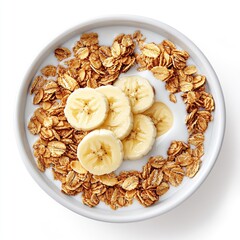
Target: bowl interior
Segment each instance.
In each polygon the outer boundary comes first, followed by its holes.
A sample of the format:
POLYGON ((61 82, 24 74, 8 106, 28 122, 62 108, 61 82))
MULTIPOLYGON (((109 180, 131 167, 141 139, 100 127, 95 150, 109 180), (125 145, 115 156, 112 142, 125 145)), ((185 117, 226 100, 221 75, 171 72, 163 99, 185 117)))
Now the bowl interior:
MULTIPOLYGON (((32 65, 24 80, 20 93, 18 109, 18 124, 20 151, 22 152, 24 161, 29 171, 33 177, 44 190, 57 201, 70 209, 82 215, 98 220, 114 222, 124 222, 140 220, 152 217, 163 213, 176 206, 193 193, 208 175, 215 161, 221 146, 224 131, 225 119, 225 114, 223 98, 218 80, 211 66, 199 49, 189 40, 176 30, 162 23, 147 19, 136 17, 116 17, 112 18, 100 19, 80 25, 64 33, 48 45, 40 54, 32 65), (192 180, 185 177, 181 185, 177 187, 171 187, 169 191, 155 204, 147 209, 143 207, 135 201, 133 205, 114 211, 103 203, 94 208, 90 208, 82 204, 80 195, 73 197, 68 196, 60 192, 61 186, 60 182, 54 180, 50 168, 43 174, 37 169, 32 152, 32 145, 38 139, 28 132, 27 125, 36 107, 32 103, 32 96, 27 92, 33 78, 40 73, 39 70, 44 66, 50 64, 57 65, 58 63, 53 54, 54 49, 60 46, 64 46, 71 49, 82 33, 91 31, 99 33, 100 45, 111 45, 114 38, 121 33, 133 34, 136 30, 140 30, 147 39, 146 41, 159 43, 166 38, 175 43, 177 47, 188 51, 191 56, 187 63, 196 65, 198 69, 198 73, 205 75, 208 81, 208 90, 213 96, 215 100, 216 109, 213 115, 215 120, 210 123, 205 136, 205 154, 202 158, 203 162, 200 170, 192 180)), ((169 93, 165 90, 164 83, 155 79, 149 71, 140 72, 134 67, 124 75, 140 75, 147 78, 155 88, 156 94, 156 99, 165 103, 169 106, 174 115, 174 124, 171 130, 161 137, 157 139, 151 152, 146 156, 139 160, 133 161, 125 161, 117 172, 124 170, 140 170, 150 156, 157 155, 161 155, 166 156, 166 152, 172 140, 179 140, 186 141, 188 136, 187 130, 184 122, 186 114, 185 107, 181 99, 181 93, 177 95, 177 103, 175 104, 169 101, 169 93)))

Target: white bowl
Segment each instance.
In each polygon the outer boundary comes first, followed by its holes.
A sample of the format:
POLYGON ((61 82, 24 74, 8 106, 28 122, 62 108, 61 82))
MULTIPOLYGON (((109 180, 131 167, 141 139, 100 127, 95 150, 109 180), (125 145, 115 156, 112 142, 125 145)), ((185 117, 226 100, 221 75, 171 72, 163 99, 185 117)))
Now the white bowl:
MULTIPOLYGON (((17 135, 19 148, 24 162, 29 172, 42 189, 59 203, 73 211, 84 216, 97 220, 112 222, 130 222, 144 220, 164 213, 172 209, 181 203, 191 195, 204 181, 213 167, 219 153, 223 139, 225 126, 225 108, 223 94, 217 77, 213 69, 207 59, 194 43, 182 34, 173 28, 165 24, 155 20, 138 16, 128 16, 124 15, 120 16, 101 18, 83 23, 65 32, 47 45, 37 57, 31 66, 24 79, 19 93, 17 109, 17 135), (198 68, 200 73, 208 77, 208 89, 214 97, 216 108, 214 112, 214 121, 210 124, 206 133, 205 152, 201 169, 193 179, 184 179, 183 183, 177 188, 171 187, 171 189, 167 194, 151 207, 145 208, 137 203, 125 208, 115 211, 102 204, 94 208, 90 208, 82 204, 80 197, 71 197, 61 193, 58 182, 52 179, 51 174, 47 173, 43 174, 37 169, 33 155, 31 146, 35 139, 27 130, 27 123, 34 109, 31 103, 31 97, 29 96, 28 89, 33 78, 38 71, 40 67, 47 63, 54 63, 53 52, 55 48, 64 44, 64 47, 71 42, 76 41, 81 33, 89 31, 97 31, 100 36, 100 42, 109 45, 116 34, 122 32, 126 33, 140 29, 147 37, 147 41, 161 42, 164 37, 174 42, 179 47, 189 52, 191 57, 189 61, 195 64, 198 68)), ((170 134, 160 140, 160 146, 153 151, 159 151, 163 155, 169 145, 170 141, 182 136, 186 139, 186 132, 182 132, 183 128, 179 127, 177 122, 184 122, 184 105, 177 107, 172 103, 168 103, 175 115, 175 125, 170 134)), ((141 162, 128 163, 127 169, 134 168, 136 163, 136 168, 140 169, 146 159, 145 157, 141 162)), ((162 85, 160 97, 166 101, 168 94, 162 85)), ((149 74, 147 77, 152 78, 149 74)))

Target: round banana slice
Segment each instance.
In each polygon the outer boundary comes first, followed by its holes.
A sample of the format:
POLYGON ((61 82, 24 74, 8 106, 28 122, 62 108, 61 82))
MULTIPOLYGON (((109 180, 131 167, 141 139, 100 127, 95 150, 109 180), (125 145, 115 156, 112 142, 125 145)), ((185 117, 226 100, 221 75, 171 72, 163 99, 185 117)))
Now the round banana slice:
POLYGON ((115 170, 121 165, 123 158, 123 149, 122 144, 120 140, 116 138, 112 131, 102 129, 98 130, 95 130, 86 135, 79 144, 77 150, 77 155, 79 160, 83 167, 91 173, 97 175, 101 175, 110 173, 115 170))
POLYGON ((109 110, 108 115, 106 119, 102 125, 99 128, 111 130, 115 134, 117 138, 122 139, 126 137, 130 132, 133 126, 133 118, 132 116, 130 102, 126 95, 117 87, 111 86, 113 85, 109 85, 107 86, 103 86, 96 89, 100 93, 104 94, 108 101, 109 105, 109 110))
POLYGON ((75 128, 79 130, 89 131, 100 126, 105 120, 107 116, 108 110, 109 109, 108 102, 105 96, 101 93, 91 88, 80 88, 76 90, 68 97, 64 112, 68 122, 75 128))
POLYGON ((152 121, 149 117, 142 114, 136 114, 138 115, 134 115, 133 119, 134 123, 133 124, 133 128, 130 134, 122 141, 123 145, 124 153, 124 159, 133 160, 138 159, 145 155, 151 150, 153 145, 155 141, 156 133, 156 129, 152 121))
POLYGON ((142 77, 138 76, 126 76, 128 77, 123 77, 117 80, 114 84, 114 86, 116 86, 120 88, 129 98, 131 103, 132 111, 135 114, 144 112, 147 109, 153 104, 154 100, 154 93, 153 88, 150 84, 148 80, 142 77))
POLYGON ((173 123, 173 115, 171 111, 168 107, 167 105, 162 102, 155 102, 149 109, 144 112, 144 114, 150 117, 154 123, 155 126, 157 130, 157 135, 158 137, 162 135, 168 131, 172 127, 173 123))

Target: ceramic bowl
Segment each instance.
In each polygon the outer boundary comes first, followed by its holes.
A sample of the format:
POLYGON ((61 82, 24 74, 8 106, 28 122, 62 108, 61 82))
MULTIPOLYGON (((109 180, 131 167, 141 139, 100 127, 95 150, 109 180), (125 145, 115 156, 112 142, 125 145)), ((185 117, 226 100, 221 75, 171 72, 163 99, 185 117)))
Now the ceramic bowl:
MULTIPOLYGON (((161 22, 151 19, 139 16, 129 16, 124 15, 111 17, 101 18, 79 24, 79 25, 63 33, 47 45, 37 57, 30 67, 23 81, 19 94, 17 108, 17 136, 19 148, 24 162, 29 172, 44 191, 58 202, 69 209, 83 216, 97 220, 111 222, 129 222, 138 221, 151 218, 162 214, 172 209, 181 203, 194 193, 207 177, 211 170, 218 156, 223 139, 225 126, 225 108, 223 94, 217 77, 212 67, 207 59, 194 43, 181 33, 175 29, 161 22), (39 69, 46 64, 56 64, 57 62, 53 55, 54 49, 60 46, 72 47, 79 37, 84 32, 93 31, 99 33, 100 44, 110 45, 114 37, 120 33, 132 33, 136 30, 141 30, 146 37, 148 42, 156 42, 160 43, 163 39, 168 39, 176 44, 180 48, 186 50, 191 56, 188 63, 196 65, 200 73, 206 76, 208 81, 207 87, 209 92, 213 95, 215 102, 216 108, 214 112, 214 121, 210 123, 206 133, 205 148, 205 154, 202 159, 202 165, 196 176, 192 179, 185 178, 182 184, 178 188, 171 187, 169 192, 163 196, 160 200, 150 207, 146 208, 136 202, 132 205, 115 211, 111 209, 103 203, 94 208, 90 208, 82 204, 80 196, 72 197, 63 194, 60 190, 60 182, 54 181, 50 169, 43 174, 38 170, 32 153, 32 145, 37 138, 29 133, 27 127, 28 122, 35 108, 32 103, 32 96, 29 95, 29 87, 34 76, 39 73, 39 69)), ((158 99, 168 104, 174 115, 175 121, 174 125, 170 132, 158 140, 153 149, 147 156, 139 161, 126 161, 123 165, 120 170, 133 169, 140 170, 147 160, 148 156, 159 154, 166 155, 166 151, 171 141, 176 139, 183 140, 187 140, 187 130, 184 121, 186 115, 184 103, 182 103, 180 94, 177 96, 178 100, 178 104, 171 103, 168 98, 168 92, 165 90, 163 82, 154 80, 151 73, 145 72, 140 73, 133 69, 127 75, 138 74, 148 78, 150 82, 154 85, 158 99)))

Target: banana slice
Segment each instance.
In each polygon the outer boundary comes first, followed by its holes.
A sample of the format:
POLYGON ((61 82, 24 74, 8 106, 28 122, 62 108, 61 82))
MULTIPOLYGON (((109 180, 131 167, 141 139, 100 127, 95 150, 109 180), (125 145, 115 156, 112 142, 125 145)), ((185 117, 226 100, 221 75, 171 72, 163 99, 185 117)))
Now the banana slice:
POLYGON ((115 134, 117 138, 122 139, 126 137, 130 132, 133 126, 133 118, 132 116, 130 102, 126 95, 117 87, 111 86, 113 85, 109 85, 107 86, 103 86, 95 89, 100 93, 104 94, 108 101, 109 105, 109 110, 108 115, 105 121, 99 128, 111 130, 115 134))
POLYGON ((115 170, 121 165, 123 158, 123 149, 122 144, 120 140, 116 138, 112 131, 102 129, 98 130, 95 130, 86 135, 79 144, 77 150, 77 155, 79 160, 83 167, 91 173, 97 175, 101 175, 110 173, 115 170))
POLYGON ((134 114, 141 113, 148 109, 153 104, 154 100, 154 93, 153 88, 148 81, 148 80, 142 77, 138 76, 128 76, 118 79, 114 84, 114 86, 116 86, 120 88, 129 98, 131 103, 132 111, 134 114))
POLYGON ((140 158, 145 155, 151 150, 153 145, 155 141, 156 133, 156 129, 152 121, 149 117, 142 114, 136 114, 138 115, 134 115, 133 119, 134 123, 133 124, 133 128, 130 134, 122 141, 123 145, 124 153, 124 159, 132 160, 140 158))
POLYGON ((155 126, 157 130, 157 135, 158 137, 164 134, 165 133, 172 127, 173 123, 173 115, 171 111, 168 107, 168 106, 161 102, 155 102, 150 108, 143 113, 144 114, 150 117, 154 123, 155 126))
POLYGON ((108 102, 105 96, 101 93, 91 88, 85 88, 81 89, 77 89, 68 97, 66 105, 64 112, 68 122, 76 129, 81 130, 88 131, 100 126, 105 120, 107 116, 108 110, 109 109, 108 102))

